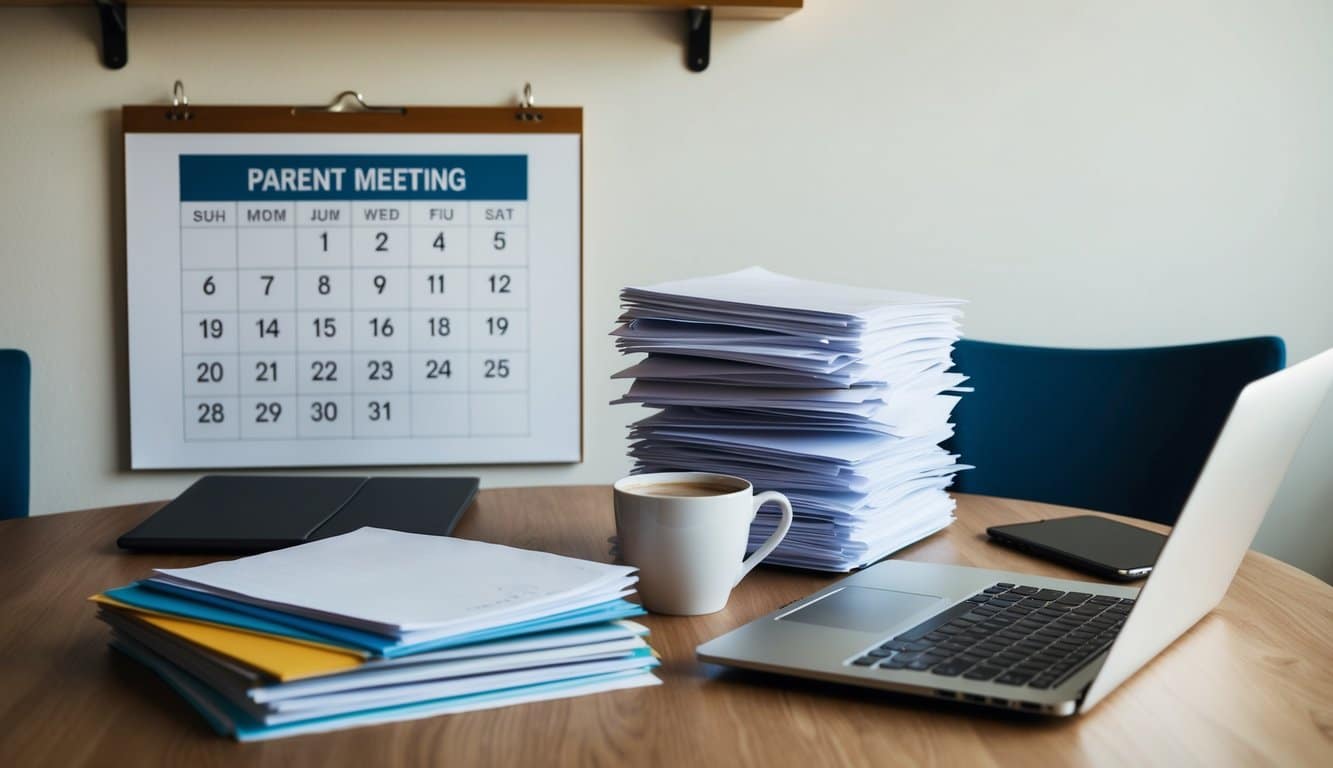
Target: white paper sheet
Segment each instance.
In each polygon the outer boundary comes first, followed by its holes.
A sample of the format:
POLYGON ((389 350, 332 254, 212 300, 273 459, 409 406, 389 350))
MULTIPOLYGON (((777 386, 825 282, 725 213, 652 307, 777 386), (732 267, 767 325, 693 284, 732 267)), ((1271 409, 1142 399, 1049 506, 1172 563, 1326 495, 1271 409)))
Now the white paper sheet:
POLYGON ((364 527, 350 533, 271 552, 184 569, 155 569, 157 576, 172 583, 235 599, 392 636, 408 636, 412 632, 460 633, 543 616, 620 597, 635 582, 634 569, 476 541, 364 527))

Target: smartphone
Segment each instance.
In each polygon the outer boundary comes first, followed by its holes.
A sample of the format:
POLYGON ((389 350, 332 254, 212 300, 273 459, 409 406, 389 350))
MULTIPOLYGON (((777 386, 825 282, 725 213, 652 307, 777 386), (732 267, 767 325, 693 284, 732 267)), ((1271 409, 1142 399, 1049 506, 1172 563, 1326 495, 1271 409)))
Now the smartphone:
POLYGON ((1125 581, 1141 579, 1149 574, 1166 540, 1164 535, 1090 514, 1041 521, 988 527, 987 532, 992 540, 1034 555, 1061 563, 1103 578, 1125 581))

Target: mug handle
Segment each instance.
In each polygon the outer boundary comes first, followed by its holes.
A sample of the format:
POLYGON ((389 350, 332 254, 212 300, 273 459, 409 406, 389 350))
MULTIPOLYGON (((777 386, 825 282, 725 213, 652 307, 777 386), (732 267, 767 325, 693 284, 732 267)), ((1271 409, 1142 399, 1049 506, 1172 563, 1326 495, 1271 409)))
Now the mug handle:
POLYGON ((749 557, 745 559, 741 565, 741 570, 732 585, 738 584, 748 573, 774 550, 786 535, 792 523, 793 517, 792 507, 786 496, 779 492, 773 491, 767 491, 754 496, 752 518, 765 503, 776 502, 782 510, 782 518, 773 534, 749 557))

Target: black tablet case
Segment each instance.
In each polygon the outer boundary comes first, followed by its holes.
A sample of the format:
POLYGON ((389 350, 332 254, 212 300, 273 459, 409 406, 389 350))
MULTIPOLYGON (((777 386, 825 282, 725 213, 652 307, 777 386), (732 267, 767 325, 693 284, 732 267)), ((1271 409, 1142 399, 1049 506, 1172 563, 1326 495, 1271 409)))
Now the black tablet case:
POLYGON ((474 498, 480 480, 468 477, 430 478, 233 475, 212 475, 201 478, 174 500, 116 541, 121 548, 144 551, 250 553, 276 549, 372 526, 425 534, 448 535, 474 498))

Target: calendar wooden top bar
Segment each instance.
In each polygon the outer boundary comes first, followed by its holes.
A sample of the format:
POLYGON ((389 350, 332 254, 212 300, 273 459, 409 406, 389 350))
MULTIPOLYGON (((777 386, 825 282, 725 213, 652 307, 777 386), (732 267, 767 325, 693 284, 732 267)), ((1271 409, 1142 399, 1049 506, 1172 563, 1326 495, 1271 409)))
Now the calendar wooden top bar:
POLYGON ((582 107, 537 107, 526 111, 518 107, 462 107, 406 106, 399 112, 335 112, 288 106, 188 106, 189 119, 175 118, 173 107, 165 104, 124 106, 122 116, 123 130, 128 133, 507 133, 523 134, 582 133, 582 107), (524 114, 539 115, 541 119, 525 119, 524 114))

